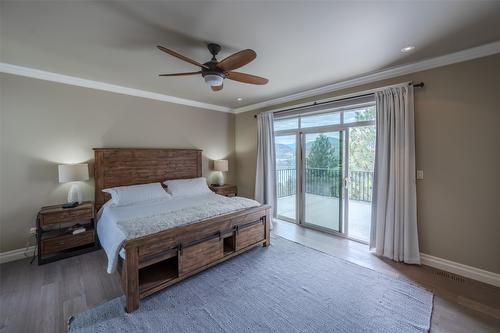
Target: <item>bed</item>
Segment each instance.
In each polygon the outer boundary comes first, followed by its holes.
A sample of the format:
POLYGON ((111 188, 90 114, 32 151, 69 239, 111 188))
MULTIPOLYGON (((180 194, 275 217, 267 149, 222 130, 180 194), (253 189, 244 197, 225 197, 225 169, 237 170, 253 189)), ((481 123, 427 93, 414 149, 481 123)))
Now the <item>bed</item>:
POLYGON ((213 193, 204 193, 196 196, 146 202, 118 209, 109 204, 110 195, 101 190, 113 187, 162 182, 166 180, 187 179, 201 177, 202 152, 195 149, 147 149, 125 148, 96 148, 94 169, 95 183, 95 203, 98 214, 97 232, 108 257, 108 272, 112 272, 116 269, 121 274, 122 286, 126 299, 126 312, 132 312, 139 308, 139 303, 141 299, 221 262, 225 261, 256 246, 269 246, 270 240, 271 207, 267 205, 261 205, 250 199, 223 197, 213 193))

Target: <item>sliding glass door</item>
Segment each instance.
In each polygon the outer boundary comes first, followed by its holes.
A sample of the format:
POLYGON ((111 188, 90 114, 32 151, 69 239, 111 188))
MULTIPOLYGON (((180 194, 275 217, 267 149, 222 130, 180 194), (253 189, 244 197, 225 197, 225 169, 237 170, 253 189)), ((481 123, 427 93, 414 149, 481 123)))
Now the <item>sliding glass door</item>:
POLYGON ((375 125, 359 126, 349 128, 347 133, 346 156, 347 161, 345 173, 346 177, 345 182, 346 186, 345 190, 346 198, 345 213, 347 221, 345 232, 349 237, 363 241, 368 242, 370 234, 372 190, 373 185, 375 150, 375 125))
POLYGON ((303 223, 338 232, 342 232, 343 190, 342 182, 343 176, 343 131, 334 131, 330 132, 321 132, 303 133, 302 138, 303 164, 301 171, 303 183, 301 192, 303 205, 303 223))
POLYGON ((296 222, 297 206, 297 171, 296 167, 297 163, 297 137, 294 133, 290 135, 283 135, 275 136, 276 173, 277 210, 277 217, 281 219, 287 220, 292 222, 296 222))
POLYGON ((277 218, 297 223, 304 226, 338 234, 365 242, 368 242, 371 220, 371 206, 375 141, 375 107, 372 102, 354 107, 329 110, 312 114, 308 113, 275 120, 276 179, 277 193, 277 218))

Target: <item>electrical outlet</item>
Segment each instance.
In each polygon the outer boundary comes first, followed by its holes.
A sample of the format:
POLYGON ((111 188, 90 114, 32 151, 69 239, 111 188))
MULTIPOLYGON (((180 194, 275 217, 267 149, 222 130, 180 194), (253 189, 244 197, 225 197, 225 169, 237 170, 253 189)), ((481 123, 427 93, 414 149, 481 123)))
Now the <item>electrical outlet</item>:
POLYGON ((424 174, 423 170, 417 170, 416 173, 416 179, 419 180, 423 180, 424 178, 424 174))
POLYGON ((37 232, 37 231, 36 227, 31 227, 29 231, 31 235, 35 235, 37 232))

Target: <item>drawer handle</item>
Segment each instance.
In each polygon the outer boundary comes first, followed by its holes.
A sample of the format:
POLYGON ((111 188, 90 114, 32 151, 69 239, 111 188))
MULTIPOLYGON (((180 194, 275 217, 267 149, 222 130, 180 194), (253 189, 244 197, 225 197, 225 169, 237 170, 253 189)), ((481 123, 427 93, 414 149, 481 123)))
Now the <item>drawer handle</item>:
POLYGON ((219 230, 218 232, 200 239, 187 243, 183 245, 184 248, 189 247, 200 244, 201 243, 217 238, 220 240, 221 240, 221 234, 219 230))
POLYGON ((241 225, 242 226, 238 226, 237 225, 238 229, 242 229, 250 227, 257 224, 262 223, 263 223, 264 225, 265 221, 262 217, 261 219, 257 220, 241 225))
POLYGON ((185 244, 183 245, 182 243, 178 245, 179 256, 180 255, 182 255, 183 248, 191 247, 210 240, 218 238, 219 241, 223 240, 222 239, 222 233, 219 231, 211 235, 210 235, 201 239, 196 240, 185 244))

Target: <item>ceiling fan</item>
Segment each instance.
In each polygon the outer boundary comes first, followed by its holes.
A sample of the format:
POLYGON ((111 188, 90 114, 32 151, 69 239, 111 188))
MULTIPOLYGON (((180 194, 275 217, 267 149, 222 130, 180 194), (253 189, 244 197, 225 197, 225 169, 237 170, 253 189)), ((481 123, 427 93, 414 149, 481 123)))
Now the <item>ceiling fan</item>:
POLYGON ((184 76, 201 74, 207 84, 210 85, 213 91, 222 91, 224 78, 244 83, 260 85, 264 85, 268 83, 268 79, 253 75, 233 71, 253 61, 256 57, 256 53, 250 49, 246 49, 233 54, 219 62, 216 58, 216 55, 220 52, 221 46, 217 44, 211 43, 207 45, 208 49, 212 55, 212 60, 202 64, 178 53, 172 50, 159 45, 158 49, 168 54, 201 68, 201 71, 169 74, 158 74, 163 77, 176 76, 184 76))

